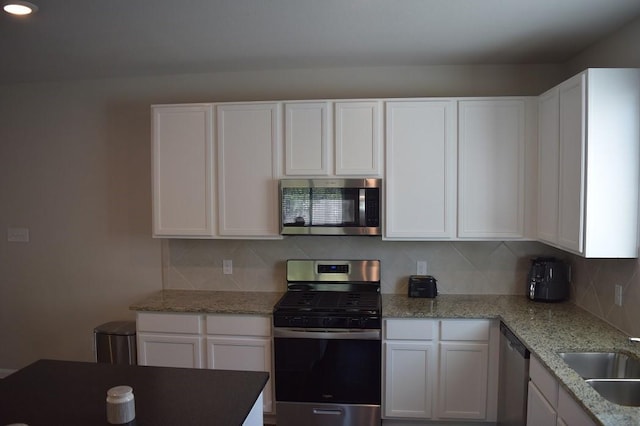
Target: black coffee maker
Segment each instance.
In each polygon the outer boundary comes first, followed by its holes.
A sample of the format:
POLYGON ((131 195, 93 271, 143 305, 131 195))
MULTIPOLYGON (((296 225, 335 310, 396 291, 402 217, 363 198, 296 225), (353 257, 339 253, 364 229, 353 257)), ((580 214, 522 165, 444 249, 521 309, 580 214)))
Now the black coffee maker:
POLYGON ((527 285, 527 297, 532 300, 537 301, 552 302, 563 301, 569 298, 570 266, 563 262, 552 257, 538 257, 533 259, 528 276, 527 285))

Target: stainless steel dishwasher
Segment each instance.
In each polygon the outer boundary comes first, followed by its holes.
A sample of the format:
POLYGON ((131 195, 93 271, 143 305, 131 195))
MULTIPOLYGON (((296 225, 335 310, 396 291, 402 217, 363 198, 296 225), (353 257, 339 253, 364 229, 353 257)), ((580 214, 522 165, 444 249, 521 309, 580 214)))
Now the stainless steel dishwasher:
POLYGON ((527 389, 529 377, 529 370, 530 352, 511 331, 501 321, 500 326, 501 335, 500 340, 500 359, 498 401, 498 426, 524 426, 526 422, 527 398, 527 389))

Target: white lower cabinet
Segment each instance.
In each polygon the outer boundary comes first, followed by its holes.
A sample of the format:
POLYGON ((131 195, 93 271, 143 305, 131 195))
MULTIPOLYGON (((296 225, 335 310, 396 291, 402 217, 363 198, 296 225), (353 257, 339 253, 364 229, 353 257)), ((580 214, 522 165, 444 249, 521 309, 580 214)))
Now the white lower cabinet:
POLYGON ((595 426, 596 424, 593 420, 568 393, 565 389, 559 386, 557 380, 545 369, 537 358, 532 356, 530 360, 530 381, 528 387, 527 414, 527 426, 547 426, 551 425, 562 426, 595 426))
POLYGON ((273 399, 273 386, 271 378, 272 364, 271 321, 269 317, 237 315, 207 315, 206 320, 206 342, 207 368, 226 370, 265 371, 270 373, 270 378, 263 392, 263 410, 267 413, 272 413, 274 408, 273 399))
POLYGON ((435 381, 435 349, 433 343, 423 342, 386 342, 385 347, 386 364, 385 379, 385 415, 389 417, 430 418, 432 414, 432 385, 435 381))
POLYGON ((531 380, 528 385, 527 416, 527 426, 541 425, 555 425, 557 421, 557 414, 554 407, 544 396, 531 380))
POLYGON ((148 365, 169 367, 190 368, 202 368, 201 354, 202 350, 202 339, 198 336, 185 336, 166 334, 155 334, 139 333, 137 337, 139 342, 138 360, 140 365, 148 365))
POLYGON ((568 393, 565 389, 560 387, 559 389, 558 402, 558 425, 577 426, 595 426, 596 424, 589 416, 568 393))
POLYGON ((263 392, 263 411, 268 414, 273 412, 272 356, 271 317, 252 315, 233 315, 227 314, 209 315, 161 313, 141 313, 137 314, 137 330, 138 364, 141 365, 249 371, 265 371, 271 375, 263 392))
POLYGON ((138 364, 156 366, 188 368, 202 368, 202 323, 200 315, 175 314, 138 313, 137 318, 137 342, 138 364))
POLYGON ((466 419, 486 419, 487 406, 488 343, 440 342, 439 396, 438 417, 443 418, 466 419))
POLYGON ((490 379, 490 372, 497 375, 497 365, 489 361, 491 351, 497 351, 497 341, 494 337, 492 320, 387 319, 384 323, 384 354, 383 419, 476 420, 495 421, 495 406, 497 391, 497 381, 490 379))

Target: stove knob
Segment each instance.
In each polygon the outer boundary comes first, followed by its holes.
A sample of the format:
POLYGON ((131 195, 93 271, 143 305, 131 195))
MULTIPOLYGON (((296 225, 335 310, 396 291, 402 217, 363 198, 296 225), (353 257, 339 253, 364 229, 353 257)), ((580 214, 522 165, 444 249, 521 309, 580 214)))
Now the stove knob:
POLYGON ((352 318, 350 321, 350 326, 353 328, 358 328, 363 326, 363 320, 359 318, 352 318))

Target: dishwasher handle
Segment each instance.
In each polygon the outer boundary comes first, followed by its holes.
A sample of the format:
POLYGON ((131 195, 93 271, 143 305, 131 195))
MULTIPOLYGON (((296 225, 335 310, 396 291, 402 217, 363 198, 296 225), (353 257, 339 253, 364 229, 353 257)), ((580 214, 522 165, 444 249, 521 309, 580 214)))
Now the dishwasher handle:
POLYGON ((526 347, 504 323, 500 322, 500 330, 503 339, 505 339, 507 344, 510 349, 518 352, 523 358, 528 359, 530 358, 530 351, 526 347))

